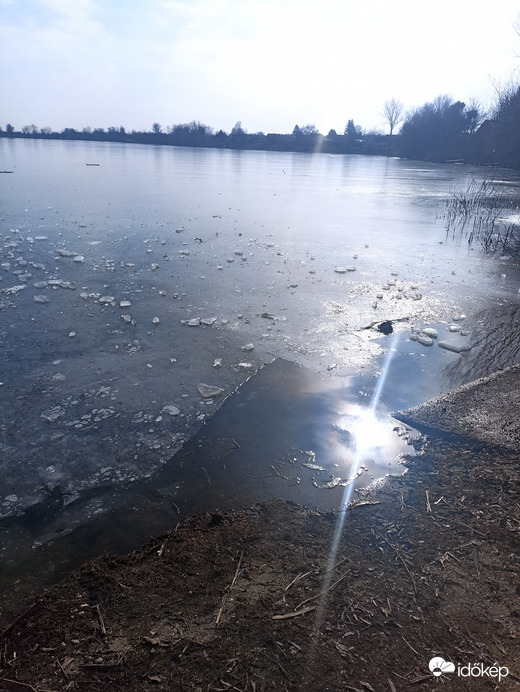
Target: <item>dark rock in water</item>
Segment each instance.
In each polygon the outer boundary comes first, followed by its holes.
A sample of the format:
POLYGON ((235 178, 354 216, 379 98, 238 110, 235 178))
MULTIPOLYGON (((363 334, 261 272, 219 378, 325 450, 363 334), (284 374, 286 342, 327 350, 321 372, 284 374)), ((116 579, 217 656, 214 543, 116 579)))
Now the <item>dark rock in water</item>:
POLYGON ((393 329, 392 322, 390 321, 386 321, 379 323, 377 326, 378 331, 386 335, 393 333, 393 329))

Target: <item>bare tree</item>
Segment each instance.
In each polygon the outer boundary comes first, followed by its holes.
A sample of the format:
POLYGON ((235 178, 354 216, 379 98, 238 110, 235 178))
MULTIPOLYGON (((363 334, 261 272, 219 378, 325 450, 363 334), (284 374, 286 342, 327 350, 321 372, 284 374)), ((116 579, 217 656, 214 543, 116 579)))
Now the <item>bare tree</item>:
POLYGON ((453 98, 448 94, 440 94, 434 98, 432 104, 434 112, 438 115, 445 115, 448 110, 453 104, 453 98))
POLYGON ((478 98, 471 98, 466 108, 466 116, 468 124, 467 130, 470 134, 474 134, 478 128, 483 122, 487 115, 478 98))
POLYGON ((393 97, 383 103, 383 115, 389 126, 390 130, 390 135, 392 135, 395 127, 401 122, 402 118, 403 108, 403 104, 398 100, 393 97))

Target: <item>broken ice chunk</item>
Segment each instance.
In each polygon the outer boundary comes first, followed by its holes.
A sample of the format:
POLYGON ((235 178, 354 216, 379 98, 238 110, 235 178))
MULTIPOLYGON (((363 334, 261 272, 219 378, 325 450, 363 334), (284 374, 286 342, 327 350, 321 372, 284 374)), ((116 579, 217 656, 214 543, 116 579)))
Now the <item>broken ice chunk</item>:
POLYGON ((55 422, 59 418, 65 415, 65 411, 61 406, 56 406, 44 411, 40 414, 43 419, 49 422, 55 422))
POLYGON ((224 390, 220 387, 209 385, 204 383, 200 383, 197 385, 197 389, 200 395, 205 399, 214 398, 219 396, 223 394, 224 390))
POLYGON ((174 416, 179 415, 180 411, 176 406, 172 405, 167 405, 163 407, 162 411, 169 414, 170 416, 174 416))
POLYGON ((445 341, 439 341, 438 344, 439 347, 452 352, 459 353, 471 350, 471 346, 467 345, 459 345, 455 344, 445 341))

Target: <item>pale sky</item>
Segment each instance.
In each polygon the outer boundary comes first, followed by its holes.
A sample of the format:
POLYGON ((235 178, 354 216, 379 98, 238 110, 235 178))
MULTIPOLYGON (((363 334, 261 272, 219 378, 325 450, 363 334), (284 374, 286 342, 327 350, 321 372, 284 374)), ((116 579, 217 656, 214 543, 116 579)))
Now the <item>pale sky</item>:
POLYGON ((269 0, 0 0, 0 125, 13 124, 16 129, 31 124, 52 129, 121 126, 129 130, 150 130, 155 121, 165 127, 194 120, 228 132, 238 120, 247 132, 292 132, 295 125, 314 124, 324 135, 332 128, 342 133, 349 118, 364 129, 388 129, 381 113, 384 100, 397 97, 408 110, 445 93, 465 102, 477 97, 486 109, 492 101, 497 83, 503 83, 520 74, 520 37, 513 28, 520 14, 520 0, 269 0))

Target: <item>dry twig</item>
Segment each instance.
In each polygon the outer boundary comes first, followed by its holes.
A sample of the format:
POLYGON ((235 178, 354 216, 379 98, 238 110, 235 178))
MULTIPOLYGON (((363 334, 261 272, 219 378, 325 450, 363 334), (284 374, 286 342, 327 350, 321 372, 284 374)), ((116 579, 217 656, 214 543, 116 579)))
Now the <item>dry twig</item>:
POLYGON ((99 605, 92 606, 96 611, 98 619, 98 620, 102 634, 106 635, 107 634, 105 626, 100 610, 99 605))
POLYGON ((243 550, 241 552, 234 575, 231 583, 226 589, 226 593, 224 593, 219 611, 218 611, 215 623, 217 627, 220 621, 225 603, 227 599, 227 594, 233 587, 235 583, 239 573, 243 557, 243 550))
POLYGON ((28 688, 34 692, 38 692, 37 691, 32 685, 15 680, 10 679, 6 678, 1 678, 0 680, 2 680, 11 684, 17 685, 19 686, 28 688))
POLYGON ((377 532, 374 533, 378 536, 388 544, 396 553, 400 559, 408 574, 412 582, 413 588, 414 593, 417 594, 417 589, 415 581, 403 557, 400 552, 392 543, 382 536, 377 532))
POLYGON ((311 611, 317 607, 315 606, 308 606, 295 611, 290 613, 279 615, 275 615, 271 616, 271 619, 276 620, 283 620, 299 616, 311 611))

